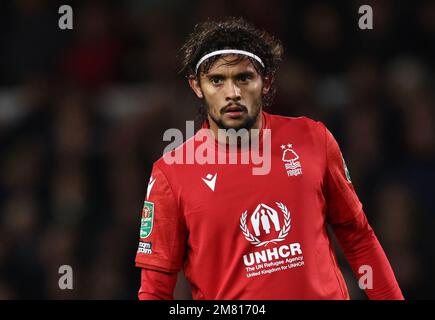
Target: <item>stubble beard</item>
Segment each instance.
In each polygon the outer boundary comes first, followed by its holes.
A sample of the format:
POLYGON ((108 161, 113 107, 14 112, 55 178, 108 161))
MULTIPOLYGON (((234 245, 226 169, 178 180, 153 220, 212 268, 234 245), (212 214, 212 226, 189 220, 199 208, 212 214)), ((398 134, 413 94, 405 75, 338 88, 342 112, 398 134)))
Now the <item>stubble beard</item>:
POLYGON ((227 130, 232 129, 236 130, 244 129, 249 130, 253 127, 257 120, 261 110, 261 98, 254 101, 252 111, 253 109, 253 113, 251 116, 248 112, 248 109, 244 106, 240 104, 233 103, 243 108, 243 111, 246 116, 242 122, 237 125, 230 125, 225 122, 224 117, 224 112, 225 108, 220 109, 219 114, 221 115, 217 118, 216 115, 210 112, 210 105, 205 100, 205 107, 207 111, 207 114, 216 125, 219 129, 223 129, 227 130))

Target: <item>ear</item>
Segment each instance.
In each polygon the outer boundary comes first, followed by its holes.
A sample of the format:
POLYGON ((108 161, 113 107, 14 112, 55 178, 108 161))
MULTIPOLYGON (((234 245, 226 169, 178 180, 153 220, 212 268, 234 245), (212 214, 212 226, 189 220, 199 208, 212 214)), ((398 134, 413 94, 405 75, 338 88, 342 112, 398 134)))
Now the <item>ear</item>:
POLYGON ((195 78, 189 78, 189 80, 188 81, 190 86, 195 93, 198 98, 202 99, 204 96, 198 80, 195 78))
POLYGON ((269 91, 272 85, 274 79, 272 78, 274 77, 265 77, 263 81, 263 94, 267 94, 269 91))

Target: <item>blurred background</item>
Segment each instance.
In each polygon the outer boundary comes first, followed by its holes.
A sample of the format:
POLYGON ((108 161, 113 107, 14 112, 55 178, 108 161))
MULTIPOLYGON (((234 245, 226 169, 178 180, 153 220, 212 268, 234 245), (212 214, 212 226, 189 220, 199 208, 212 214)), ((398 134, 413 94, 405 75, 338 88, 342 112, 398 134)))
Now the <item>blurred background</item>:
MULTIPOLYGON (((366 214, 387 254, 406 298, 411 299, 435 299, 435 199, 432 185, 435 180, 435 110, 434 105, 435 1, 345 1, 223 0, 217 1, 153 0, 97 1, 1 0, 0 8, 0 299, 137 299, 141 271, 133 266, 137 248, 141 212, 152 163, 161 156, 166 143, 161 140, 166 128, 179 128, 185 133, 185 120, 196 120, 198 102, 182 77, 178 75, 177 51, 195 24, 208 18, 217 19, 230 15, 243 17, 280 38, 285 46, 285 58, 277 75, 277 96, 269 112, 290 116, 307 116, 325 123, 338 140, 366 214), (63 4, 71 4, 74 14, 74 30, 58 29, 58 7, 63 4), (374 30, 358 29, 358 7, 364 4, 372 5, 374 15, 374 30), (74 290, 60 290, 58 268, 66 263, 74 269, 74 290)), ((352 299, 366 299, 344 259, 339 255, 352 299)), ((189 298, 188 287, 181 276, 176 292, 176 298, 189 298)))

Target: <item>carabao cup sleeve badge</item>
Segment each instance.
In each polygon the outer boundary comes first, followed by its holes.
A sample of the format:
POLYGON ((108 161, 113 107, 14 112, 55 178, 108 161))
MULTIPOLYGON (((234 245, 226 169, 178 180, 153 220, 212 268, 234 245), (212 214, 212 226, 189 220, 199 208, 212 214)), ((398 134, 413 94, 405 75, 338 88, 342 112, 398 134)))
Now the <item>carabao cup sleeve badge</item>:
POLYGON ((145 200, 142 214, 140 232, 140 238, 146 238, 151 234, 153 227, 154 207, 154 203, 146 201, 145 200))

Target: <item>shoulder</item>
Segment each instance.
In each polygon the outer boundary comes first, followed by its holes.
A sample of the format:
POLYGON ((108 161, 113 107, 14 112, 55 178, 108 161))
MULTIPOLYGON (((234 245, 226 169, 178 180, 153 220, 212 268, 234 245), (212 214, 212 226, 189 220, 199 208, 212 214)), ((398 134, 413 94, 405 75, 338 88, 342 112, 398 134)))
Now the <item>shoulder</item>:
POLYGON ((326 127, 322 122, 305 116, 294 117, 278 115, 270 114, 265 113, 270 122, 270 126, 272 130, 277 129, 284 128, 299 130, 304 131, 307 133, 312 132, 310 133, 318 134, 324 137, 326 127))
POLYGON ((153 171, 158 170, 162 172, 166 176, 167 180, 172 180, 176 176, 182 171, 186 171, 187 168, 193 166, 189 166, 185 163, 188 157, 187 153, 195 148, 195 144, 198 143, 195 139, 195 135, 184 142, 175 148, 168 151, 164 151, 162 156, 153 163, 153 171))
POLYGON ((321 124, 321 121, 318 121, 310 118, 306 116, 300 116, 296 117, 279 115, 268 113, 265 112, 265 114, 273 123, 280 124, 296 124, 314 126, 321 124))

